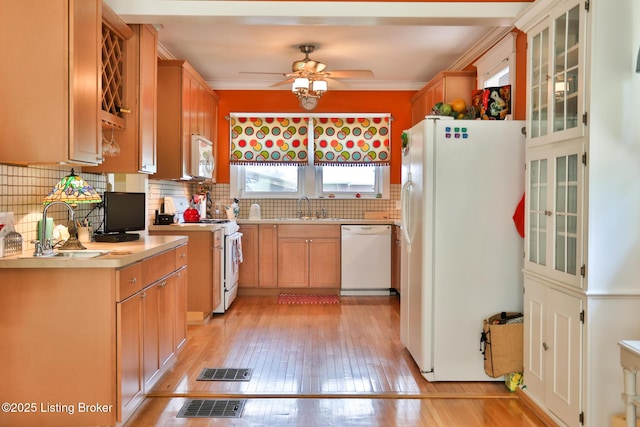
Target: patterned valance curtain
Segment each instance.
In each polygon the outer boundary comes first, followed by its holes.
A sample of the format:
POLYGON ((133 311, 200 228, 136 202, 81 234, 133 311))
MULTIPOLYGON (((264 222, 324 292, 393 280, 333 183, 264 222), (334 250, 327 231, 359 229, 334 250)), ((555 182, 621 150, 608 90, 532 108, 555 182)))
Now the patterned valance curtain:
POLYGON ((239 115, 233 113, 230 117, 230 164, 273 165, 293 165, 308 164, 307 148, 308 144, 308 117, 278 117, 239 115))
POLYGON ((314 165, 349 165, 354 166, 375 165, 379 166, 390 165, 390 115, 376 115, 363 117, 324 117, 316 118, 314 124, 314 165))

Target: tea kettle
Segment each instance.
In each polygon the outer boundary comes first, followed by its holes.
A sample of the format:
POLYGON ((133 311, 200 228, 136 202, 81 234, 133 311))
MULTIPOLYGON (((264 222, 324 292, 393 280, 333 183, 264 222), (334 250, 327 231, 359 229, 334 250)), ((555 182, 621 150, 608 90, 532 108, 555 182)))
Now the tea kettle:
POLYGON ((200 221, 200 215, 199 211, 192 206, 188 207, 183 213, 183 217, 185 222, 189 222, 191 223, 200 221))

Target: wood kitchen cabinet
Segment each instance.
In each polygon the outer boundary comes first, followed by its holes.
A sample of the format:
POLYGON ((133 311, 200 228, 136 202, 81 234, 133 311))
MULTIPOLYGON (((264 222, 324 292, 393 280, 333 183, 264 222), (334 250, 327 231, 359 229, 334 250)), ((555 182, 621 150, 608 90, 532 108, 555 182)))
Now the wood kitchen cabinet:
POLYGON ((102 0, 3 0, 0 16, 0 44, 4 66, 0 68, 0 91, 2 98, 0 113, 2 120, 0 127, 0 160, 5 163, 28 164, 43 164, 66 163, 85 165, 99 164, 102 160, 102 147, 100 133, 100 114, 101 14, 102 0))
POLYGON ((149 393, 169 367, 175 363, 177 351, 182 343, 177 337, 185 334, 186 308, 180 295, 181 275, 186 272, 185 244, 170 251, 166 251, 137 263, 120 276, 120 281, 124 286, 135 285, 141 289, 117 304, 117 310, 120 314, 121 321, 118 332, 119 342, 123 343, 119 350, 119 355, 123 368, 120 375, 121 381, 119 389, 122 396, 121 408, 123 419, 131 415, 143 398, 145 394, 149 393))
POLYGON ((243 261, 239 267, 239 274, 238 285, 240 288, 259 287, 259 259, 261 255, 259 249, 259 229, 257 224, 241 224, 239 230, 242 234, 242 241, 243 261))
POLYGON ((278 224, 260 224, 258 227, 258 251, 259 255, 258 260, 258 287, 269 288, 277 287, 278 279, 277 269, 278 267, 278 224))
POLYGON ((178 328, 183 328, 186 313, 177 296, 178 273, 187 268, 186 264, 177 270, 175 259, 186 239, 159 240, 147 237, 146 241, 132 244, 133 253, 81 261, 83 265, 54 262, 54 266, 6 267, 2 269, 0 287, 0 329, 2 333, 3 350, 0 354, 0 394, 14 402, 58 402, 75 405, 75 413, 42 411, 32 414, 0 412, 0 425, 42 426, 47 425, 122 425, 142 402, 150 387, 176 362, 178 328), (104 405, 105 411, 79 411, 78 402, 104 405), (152 379, 145 390, 145 372, 152 379), (132 258, 125 264, 119 264, 126 258, 132 258))
POLYGON ((190 179, 191 145, 191 135, 195 134, 203 136, 215 143, 216 135, 212 133, 217 127, 217 96, 189 63, 183 60, 159 60, 158 65, 158 98, 157 171, 153 179, 190 179))
POLYGON ((243 234, 242 238, 243 250, 243 262, 240 266, 239 277, 239 286, 245 288, 277 288, 277 277, 278 239, 278 224, 244 224, 240 226, 240 230, 243 234))
POLYGON ((322 288, 340 288, 340 227, 336 225, 291 225, 279 225, 278 234, 278 287, 287 288, 303 288, 307 287, 322 288))
POLYGON ((443 71, 438 74, 417 93, 411 98, 412 106, 412 126, 420 122, 428 115, 435 104, 439 102, 448 102, 456 98, 462 98, 469 106, 471 99, 471 95, 476 86, 476 71, 443 71))
MULTIPOLYGON (((184 273, 185 277, 180 278, 186 282, 186 297, 187 323, 193 325, 200 325, 206 322, 213 311, 220 303, 220 292, 222 284, 221 259, 224 246, 222 230, 215 230, 189 231, 167 226, 157 226, 148 231, 150 235, 183 235, 189 238, 186 248, 187 253, 186 257, 189 261, 189 271, 184 273)), ((182 330, 182 334, 187 333, 182 330)))
POLYGON ((143 173, 152 174, 156 172, 157 153, 156 148, 157 108, 157 32, 152 25, 132 25, 128 26, 121 21, 111 22, 120 18, 109 12, 104 19, 111 18, 103 26, 130 31, 130 37, 122 40, 121 65, 122 78, 116 80, 115 76, 109 78, 106 72, 118 64, 104 64, 103 81, 103 92, 102 131, 104 139, 109 140, 113 138, 120 148, 120 153, 115 156, 105 156, 102 164, 85 170, 92 172, 127 173, 143 173), (115 112, 104 111, 108 91, 116 91, 116 88, 105 88, 108 82, 120 81, 121 95, 108 103, 115 112), (129 112, 123 115, 121 109, 129 112))
POLYGON ((143 365, 143 297, 139 292, 142 288, 142 263, 138 263, 116 272, 117 281, 116 308, 117 339, 116 344, 116 364, 120 367, 118 371, 116 391, 119 404, 117 408, 117 419, 126 419, 131 416, 144 397, 142 365, 143 365))

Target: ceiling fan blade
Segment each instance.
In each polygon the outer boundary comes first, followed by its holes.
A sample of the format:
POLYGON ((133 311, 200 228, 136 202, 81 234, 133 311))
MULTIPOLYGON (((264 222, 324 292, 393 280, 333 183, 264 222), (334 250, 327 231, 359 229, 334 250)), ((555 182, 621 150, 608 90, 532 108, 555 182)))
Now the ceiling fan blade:
POLYGON ((334 89, 344 89, 349 87, 349 85, 345 82, 329 77, 325 78, 325 79, 328 83, 329 90, 334 89))
POLYGON ((295 78, 289 78, 282 81, 272 84, 271 87, 283 86, 284 85, 293 83, 294 79, 295 78))
POLYGON ((284 76, 287 74, 280 72, 255 72, 239 71, 239 74, 253 74, 272 75, 277 75, 284 76))
POLYGON ((373 72, 370 70, 334 70, 326 72, 331 78, 342 79, 364 79, 373 78, 373 72))

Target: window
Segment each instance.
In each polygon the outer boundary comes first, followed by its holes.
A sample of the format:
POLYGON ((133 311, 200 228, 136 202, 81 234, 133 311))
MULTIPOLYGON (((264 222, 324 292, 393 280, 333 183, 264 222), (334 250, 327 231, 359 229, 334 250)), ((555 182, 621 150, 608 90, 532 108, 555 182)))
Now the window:
POLYGON ((231 165, 231 185, 232 197, 265 198, 296 198, 303 195, 304 181, 304 167, 292 165, 271 166, 263 165, 231 165))
POLYGON ((363 196, 382 197, 384 185, 384 169, 389 167, 375 166, 361 166, 357 167, 341 166, 316 167, 316 191, 318 196, 323 197, 329 197, 348 196, 355 197, 356 194, 363 196))
POLYGON ((484 88, 491 87, 497 87, 504 86, 510 84, 510 75, 509 64, 507 66, 497 71, 493 74, 488 77, 484 82, 484 88))
POLYGON ((478 89, 482 89, 488 87, 498 87, 515 83, 511 76, 515 76, 516 42, 516 34, 510 33, 500 41, 490 50, 474 63, 477 69, 477 78, 478 89))
POLYGON ((312 198, 356 198, 381 198, 388 199, 390 195, 390 167, 386 166, 301 166, 231 165, 231 197, 246 198, 272 198, 276 199, 297 198, 305 195, 312 198))

